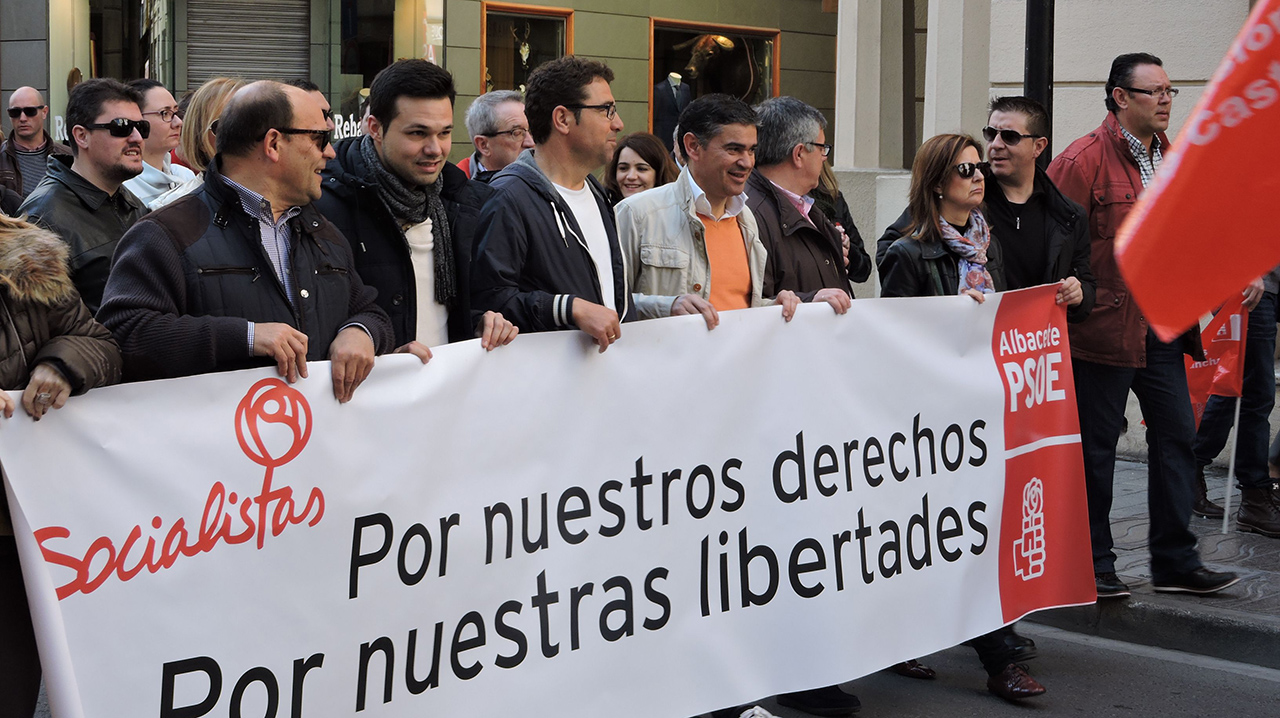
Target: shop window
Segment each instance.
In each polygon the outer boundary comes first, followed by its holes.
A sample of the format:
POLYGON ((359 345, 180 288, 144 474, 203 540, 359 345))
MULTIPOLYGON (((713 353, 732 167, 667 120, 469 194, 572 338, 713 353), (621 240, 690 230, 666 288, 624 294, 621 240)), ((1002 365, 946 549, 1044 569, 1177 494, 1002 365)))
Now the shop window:
POLYGON ((482 2, 482 49, 483 61, 481 91, 504 90, 524 90, 528 75, 542 63, 573 52, 573 10, 482 2))
POLYGON ((670 148, 679 112, 693 99, 709 93, 727 93, 753 105, 778 94, 779 30, 722 26, 654 19, 651 23, 651 130, 670 148))
POLYGON ((378 72, 388 66, 394 60, 392 42, 394 31, 395 0, 341 0, 341 73, 362 77, 364 87, 368 87, 378 72))

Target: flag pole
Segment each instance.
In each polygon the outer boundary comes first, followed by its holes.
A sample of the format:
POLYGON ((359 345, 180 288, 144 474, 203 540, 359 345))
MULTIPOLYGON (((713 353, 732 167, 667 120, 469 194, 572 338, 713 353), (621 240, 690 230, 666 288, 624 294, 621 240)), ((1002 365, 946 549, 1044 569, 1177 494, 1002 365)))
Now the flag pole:
POLYGON ((1232 437, 1229 464, 1223 508, 1224 512, 1222 530, 1222 534, 1227 534, 1230 520, 1231 497, 1234 480, 1235 463, 1238 440, 1238 427, 1242 398, 1237 395, 1235 403, 1235 409, 1232 430, 1232 437))

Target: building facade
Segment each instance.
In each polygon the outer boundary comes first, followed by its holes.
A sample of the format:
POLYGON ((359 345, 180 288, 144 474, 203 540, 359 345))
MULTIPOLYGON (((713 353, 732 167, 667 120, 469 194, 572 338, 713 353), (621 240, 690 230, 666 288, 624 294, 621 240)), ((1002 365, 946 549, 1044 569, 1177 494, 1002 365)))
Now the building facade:
MULTIPOLYGON (((353 134, 372 76, 399 57, 424 57, 452 71, 458 84, 457 127, 471 99, 489 89, 520 89, 527 73, 544 60, 570 53, 605 60, 616 73, 614 89, 627 132, 650 129, 655 124, 653 92, 671 91, 675 75, 696 95, 725 90, 752 102, 783 93, 798 96, 835 118, 835 1, 829 0, 562 0, 551 6, 478 0, 48 0, 0 0, 0 102, 18 86, 31 85, 48 93, 52 133, 65 138, 61 117, 70 85, 91 77, 155 77, 179 96, 213 76, 231 75, 249 78, 309 78, 325 91, 339 116, 338 136, 353 134)), ((455 159, 466 155, 466 136, 457 133, 455 159)))

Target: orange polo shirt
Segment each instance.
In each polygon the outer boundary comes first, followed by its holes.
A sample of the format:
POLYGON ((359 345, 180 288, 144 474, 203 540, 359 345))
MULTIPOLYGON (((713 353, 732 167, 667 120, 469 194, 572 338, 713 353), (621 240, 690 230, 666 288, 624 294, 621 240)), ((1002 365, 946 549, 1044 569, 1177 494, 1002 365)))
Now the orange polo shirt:
POLYGON ((710 271, 709 301, 719 311, 749 308, 751 296, 751 278, 745 242, 736 216, 723 218, 717 221, 699 214, 705 229, 705 239, 710 271))

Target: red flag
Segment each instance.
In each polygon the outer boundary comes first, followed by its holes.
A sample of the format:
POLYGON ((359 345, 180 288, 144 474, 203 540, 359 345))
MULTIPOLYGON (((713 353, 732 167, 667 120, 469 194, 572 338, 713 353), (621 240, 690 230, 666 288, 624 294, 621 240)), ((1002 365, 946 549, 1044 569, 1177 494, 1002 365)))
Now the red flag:
POLYGON ((1196 425, 1198 429, 1209 395, 1232 397, 1241 397, 1244 365, 1248 310, 1243 307, 1243 295, 1238 295, 1235 299, 1224 305, 1201 333, 1207 359, 1199 363, 1186 356, 1187 378, 1196 425))
POLYGON ((1132 294, 1157 335, 1167 342, 1196 323, 1198 318, 1280 263, 1280 243, 1273 203, 1280 190, 1280 42, 1280 0, 1260 0, 1165 157, 1154 182, 1143 192, 1116 238, 1116 259, 1132 294))

